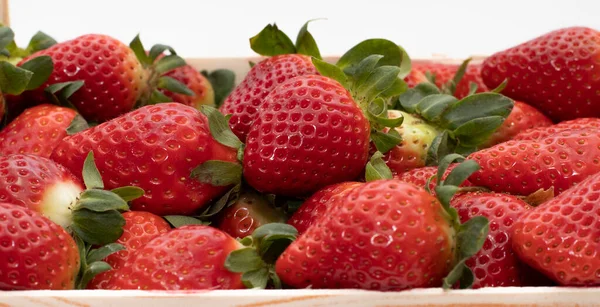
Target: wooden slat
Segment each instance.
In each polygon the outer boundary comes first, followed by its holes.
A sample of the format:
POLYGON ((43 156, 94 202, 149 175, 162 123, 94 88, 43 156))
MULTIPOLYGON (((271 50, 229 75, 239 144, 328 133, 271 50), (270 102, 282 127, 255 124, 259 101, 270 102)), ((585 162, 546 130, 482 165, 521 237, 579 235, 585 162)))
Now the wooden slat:
POLYGON ((1 23, 6 26, 10 26, 9 4, 9 0, 0 0, 0 23, 1 23))

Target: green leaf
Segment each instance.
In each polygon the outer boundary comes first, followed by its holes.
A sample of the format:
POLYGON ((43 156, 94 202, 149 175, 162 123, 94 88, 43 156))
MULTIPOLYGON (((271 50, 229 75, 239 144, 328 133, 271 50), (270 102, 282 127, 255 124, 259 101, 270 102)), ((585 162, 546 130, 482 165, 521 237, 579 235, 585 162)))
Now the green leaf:
POLYGON ((5 49, 10 43, 14 41, 14 33, 11 28, 3 26, 1 27, 0 28, 0 50, 5 49))
POLYGON ((306 22, 299 32, 296 41, 295 47, 298 54, 302 54, 310 56, 321 60, 321 55, 315 40, 312 35, 308 30, 308 24, 314 20, 310 20, 306 22))
POLYGON ((468 96, 472 95, 476 93, 478 89, 478 87, 477 83, 474 82, 470 82, 469 85, 469 91, 467 95, 468 96))
POLYGON ((122 244, 116 243, 111 243, 106 245, 105 245, 96 249, 91 250, 88 254, 87 259, 87 263, 93 263, 97 261, 101 261, 105 259, 112 254, 113 254, 119 251, 127 249, 122 244))
POLYGON ((3 60, 0 64, 0 88, 3 93, 14 95, 18 95, 28 88, 27 87, 33 77, 33 72, 16 66, 3 60))
POLYGON ((135 37, 130 43, 129 45, 132 50, 142 65, 147 66, 151 65, 153 62, 152 60, 146 52, 146 51, 140 39, 139 34, 135 36, 135 37))
POLYGON ((454 137, 458 140, 460 145, 466 147, 475 147, 487 141, 492 134, 502 125, 506 118, 501 116, 488 116, 490 117, 476 118, 471 120, 461 125, 453 131, 454 137))
POLYGON ((128 203, 118 195, 112 192, 104 190, 94 189, 90 189, 83 191, 80 195, 80 197, 75 206, 75 210, 85 209, 96 212, 104 212, 114 210, 126 211, 129 210, 128 203))
POLYGON ((456 91, 456 88, 459 83, 462 79, 464 75, 465 74, 469 63, 469 62, 473 59, 469 58, 464 61, 461 64, 452 80, 446 85, 449 94, 454 95, 456 91))
POLYGON ((159 44, 155 44, 157 45, 152 46, 149 52, 149 56, 152 63, 165 51, 167 50, 169 51, 171 55, 177 55, 177 54, 173 48, 167 45, 159 44))
POLYGON ((439 160, 445 156, 449 154, 454 153, 456 145, 453 140, 449 138, 448 130, 443 130, 440 134, 436 136, 429 147, 426 159, 426 166, 434 166, 438 165, 439 160))
POLYGON ((348 79, 344 72, 338 67, 334 65, 313 57, 312 62, 315 66, 318 72, 323 76, 328 77, 337 81, 346 88, 348 88, 348 79))
POLYGON ((385 91, 393 85, 394 85, 400 70, 398 67, 392 66, 380 66, 373 71, 366 79, 363 83, 358 85, 356 91, 360 97, 369 101, 376 97, 385 91))
MULTIPOLYGON (((443 280, 443 289, 451 289, 459 280, 462 281, 462 277, 470 274, 472 277, 472 273, 471 271, 465 264, 465 260, 461 260, 463 261, 458 262, 450 272, 443 280)), ((461 281, 461 288, 463 288, 463 284, 461 281)))
POLYGON ((377 150, 384 154, 402 142, 402 138, 398 131, 394 129, 390 129, 387 133, 380 131, 375 130, 371 132, 370 137, 374 144, 377 150))
POLYGON ((112 268, 109 264, 103 261, 98 261, 91 263, 84 272, 83 275, 78 284, 78 289, 85 289, 88 283, 97 275, 104 272, 111 270, 112 268))
POLYGON ((264 267, 257 270, 250 271, 243 273, 241 279, 245 286, 250 289, 265 289, 268 283, 269 279, 269 270, 264 267))
POLYGON ((348 51, 337 61, 336 65, 342 69, 358 63, 368 56, 374 54, 379 54, 385 57, 378 62, 378 66, 393 66, 400 67, 403 56, 403 51, 397 44, 385 39, 368 39, 356 45, 348 51))
POLYGON ((172 102, 172 98, 169 97, 164 94, 160 91, 156 89, 152 92, 152 94, 150 100, 150 104, 155 104, 168 102, 172 102))
POLYGON ((220 107, 227 96, 231 93, 235 86, 235 74, 233 71, 226 69, 219 69, 209 73, 206 71, 201 72, 210 82, 214 91, 215 106, 220 107))
POLYGON ((192 217, 188 216, 174 215, 169 215, 167 216, 163 216, 163 217, 172 227, 177 228, 188 225, 207 225, 208 222, 192 217))
POLYGON ((493 116, 500 116, 506 118, 510 113, 515 103, 511 99, 500 94, 487 92, 485 93, 479 93, 464 98, 453 105, 443 116, 444 126, 451 130, 455 129, 469 121, 478 118, 493 116))
POLYGON ((385 56, 377 54, 369 55, 356 64, 348 66, 342 71, 347 75, 353 77, 357 83, 361 83, 365 81, 365 80, 374 70, 377 66, 378 62, 385 56))
POLYGON ((451 164, 458 160, 463 161, 465 158, 461 155, 454 153, 445 156, 440 160, 437 172, 437 184, 439 187, 442 183, 442 180, 443 176, 451 164))
POLYGON ((93 151, 90 151, 87 156, 84 162, 82 173, 83 180, 85 185, 87 189, 103 189, 104 187, 103 181, 101 175, 96 166, 94 159, 94 155, 93 151))
MULTIPOLYGON (((443 207, 447 210, 450 208, 450 201, 459 190, 459 187, 455 186, 445 185, 440 185, 435 187, 436 196, 443 207)), ((438 180, 439 178, 439 174, 437 178, 438 180)))
POLYGON ((442 94, 434 94, 425 97, 419 101, 419 102, 416 106, 416 112, 429 122, 436 123, 440 122, 442 115, 443 114, 458 101, 454 96, 442 94))
POLYGON ((400 95, 407 91, 408 90, 408 86, 407 84, 402 78, 398 77, 391 86, 384 91, 380 94, 380 97, 389 98, 395 97, 400 95))
POLYGON ((125 186, 117 188, 111 190, 111 192, 117 195, 125 201, 128 202, 132 201, 143 196, 145 192, 143 189, 135 186, 125 186))
POLYGON ((489 92, 497 93, 501 93, 505 88, 508 84, 509 79, 506 79, 494 89, 489 92))
POLYGON ((226 259, 225 264, 225 268, 232 272, 238 273, 242 273, 250 271, 257 270, 263 267, 264 263, 261 258, 256 249, 252 248, 243 248, 234 251, 230 253, 226 259))
POLYGON ((184 84, 181 82, 171 77, 167 76, 163 76, 159 78, 157 86, 159 89, 163 89, 168 90, 172 92, 189 96, 195 96, 195 93, 184 84))
POLYGON ((169 55, 159 59, 154 68, 156 72, 160 75, 162 75, 174 69, 187 65, 187 64, 184 59, 177 55, 169 55))
POLYGON ((54 68, 53 62, 50 56, 39 56, 31 59, 21 65, 21 68, 27 70, 31 71, 33 74, 26 88, 28 90, 36 89, 44 84, 48 79, 52 73, 54 68))
POLYGON ((383 127, 395 128, 401 125, 405 117, 401 116, 396 118, 389 118, 387 113, 387 107, 380 110, 378 108, 387 106, 386 102, 382 98, 378 98, 371 102, 368 109, 368 117, 371 122, 383 127))
POLYGON ((483 216, 475 216, 460 226, 460 229, 457 235, 458 249, 459 256, 463 259, 467 259, 475 255, 482 247, 487 237, 489 230, 489 220, 483 216))
POLYGON ((241 188, 241 184, 237 184, 223 195, 221 198, 212 204, 209 205, 201 214, 197 216, 199 219, 206 220, 216 215, 223 210, 223 209, 232 205, 238 200, 240 193, 241 188))
POLYGON ((365 178, 367 182, 383 179, 392 179, 393 176, 391 171, 383 159, 383 154, 377 150, 373 155, 368 163, 367 163, 365 171, 365 178))
POLYGON ((453 169, 448 175, 444 181, 444 185, 450 185, 459 186, 466 180, 475 172, 480 169, 479 165, 476 161, 472 160, 465 160, 453 169))
POLYGON ((29 54, 35 53, 35 52, 39 51, 44 50, 58 43, 57 42, 54 38, 41 31, 38 31, 30 40, 26 49, 29 54))
POLYGON ((262 240, 269 236, 278 235, 282 235, 290 239, 294 239, 298 234, 296 228, 291 225, 282 223, 270 223, 261 226, 256 229, 251 235, 253 239, 258 240, 262 240))
POLYGON ((216 108, 208 106, 202 106, 200 110, 208 119, 209 127, 211 134, 216 141, 226 146, 237 149, 242 145, 242 143, 237 136, 233 133, 229 127, 228 123, 223 114, 219 112, 216 108))
POLYGON ((103 245, 114 242, 122 235, 125 221, 121 213, 116 210, 112 210, 101 212, 97 212, 86 209, 81 209, 73 211, 73 223, 70 227, 74 233, 87 243, 95 245, 103 245))
POLYGON ((401 61, 400 68, 399 78, 402 79, 406 77, 410 72, 412 68, 411 61, 411 60, 408 54, 402 46, 398 45, 402 53, 402 57, 401 61))
POLYGON ((79 80, 77 81, 72 81, 52 84, 45 88, 44 90, 48 97, 54 104, 66 106, 71 108, 76 109, 69 100, 70 96, 78 90, 84 85, 84 81, 79 80))
POLYGON ((439 90, 434 84, 428 83, 421 83, 413 88, 409 89, 405 92, 399 97, 399 103, 401 108, 410 113, 415 113, 416 107, 421 100, 425 97, 431 95, 440 94, 439 90))
POLYGON ((250 39, 250 45, 252 50, 261 55, 266 56, 272 56, 286 54, 296 54, 296 48, 290 38, 285 33, 278 29, 277 24, 269 24, 258 34, 250 39))
POLYGON ((264 262, 270 264, 274 264, 287 247, 297 238, 298 234, 297 230, 291 225, 283 223, 270 223, 261 226, 255 230, 251 237, 252 237, 259 254, 264 262))
POLYGON ((80 114, 76 114, 75 116, 68 127, 67 127, 66 131, 68 135, 73 135, 77 133, 85 130, 89 128, 89 126, 87 122, 80 114))
POLYGON ((191 177, 204 183, 208 183, 214 186, 227 186, 241 182, 242 174, 242 166, 240 163, 215 160, 208 160, 192 170, 191 177))

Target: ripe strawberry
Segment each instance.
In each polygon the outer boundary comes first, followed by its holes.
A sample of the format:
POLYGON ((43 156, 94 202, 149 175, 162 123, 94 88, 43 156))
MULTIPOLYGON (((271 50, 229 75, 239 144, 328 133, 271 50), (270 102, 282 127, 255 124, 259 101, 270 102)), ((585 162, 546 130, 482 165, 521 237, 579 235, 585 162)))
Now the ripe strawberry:
POLYGON ((526 130, 520 133, 514 137, 514 140, 539 140, 547 137, 551 135, 559 132, 563 132, 567 130, 575 130, 585 128, 600 128, 600 118, 577 118, 579 119, 570 120, 559 123, 551 126, 545 127, 540 127, 526 130))
POLYGON ((600 220, 600 204, 598 200, 600 193, 600 174, 595 174, 564 192, 557 197, 523 214, 513 227, 513 249, 522 260, 563 286, 600 286, 600 231, 598 227, 600 220))
POLYGON ((164 76, 170 77, 180 82, 192 91, 195 95, 191 96, 179 93, 175 93, 166 89, 159 89, 162 93, 171 99, 171 101, 181 103, 198 109, 203 105, 214 105, 215 95, 212 85, 204 76, 191 65, 185 65, 167 72, 164 76))
POLYGON ((269 223, 281 223, 285 222, 285 215, 281 212, 271 206, 266 198, 262 195, 255 192, 248 191, 241 194, 237 200, 229 207, 224 209, 219 220, 218 228, 235 238, 244 238, 252 234, 256 228, 269 223))
POLYGON ((500 127, 492 135, 483 146, 488 147, 513 139, 517 135, 528 129, 532 129, 540 127, 547 127, 553 125, 552 121, 535 108, 522 102, 516 101, 510 114, 500 127))
POLYGON ((65 230, 48 219, 30 209, 7 203, 0 203, 0 259, 0 290, 69 290, 74 288, 76 275, 79 269, 79 255, 77 247, 74 241, 65 230))
MULTIPOLYGON (((429 179, 437 175, 438 167, 432 166, 428 166, 426 167, 416 168, 409 171, 405 172, 398 176, 394 178, 407 183, 410 183, 418 187, 425 188, 429 179)), ((432 193, 435 193, 435 188, 437 184, 436 180, 431 180, 429 184, 429 188, 432 193)), ((454 165, 450 165, 444 175, 443 179, 445 180, 449 174, 456 166, 456 164, 452 164, 454 165)), ((461 183, 460 187, 469 187, 474 185, 467 179, 461 183)))
POLYGON ((318 191, 308 198, 303 203, 291 217, 287 223, 297 228, 298 234, 302 234, 320 218, 324 216, 329 206, 336 206, 332 204, 341 199, 353 189, 363 184, 359 182, 344 182, 328 186, 318 191))
POLYGON ((473 271, 475 278, 473 288, 492 287, 523 286, 524 271, 522 269, 522 265, 512 249, 512 231, 514 223, 518 220, 521 215, 532 208, 522 200, 512 195, 493 193, 464 193, 455 197, 451 202, 452 206, 457 209, 460 219, 464 222, 475 216, 484 216, 488 218, 490 223, 490 229, 482 249, 474 256, 466 261, 466 265, 473 271))
POLYGON ((226 186, 215 186, 192 179, 190 175, 192 169, 208 160, 236 161, 236 152, 232 148, 226 147, 214 140, 210 133, 206 117, 196 109, 177 103, 164 103, 143 107, 117 118, 76 134, 64 138, 54 151, 51 158, 77 174, 81 173, 85 157, 90 150, 94 152, 98 168, 106 181, 107 188, 112 189, 120 186, 131 185, 142 188, 145 192, 142 198, 132 201, 132 209, 150 212, 159 215, 181 214, 185 215, 193 213, 224 193, 226 186))
POLYGON ((259 116, 258 111, 263 104, 267 95, 274 89, 281 84, 286 81, 297 76, 318 74, 309 56, 296 54, 287 54, 270 57, 256 64, 250 71, 243 80, 225 100, 220 108, 221 112, 226 115, 231 114, 229 122, 231 129, 241 141, 245 141, 254 121, 259 116))
MULTIPOLYGON (((448 64, 430 61, 420 60, 412 61, 412 69, 410 73, 405 79, 409 87, 414 87, 418 84, 424 82, 428 82, 427 77, 427 73, 434 77, 435 85, 440 88, 445 86, 452 81, 455 75, 459 69, 459 65, 453 64, 448 64)), ((481 68, 481 64, 469 64, 466 69, 465 73, 456 87, 454 94, 457 98, 461 99, 467 96, 469 92, 470 83, 472 82, 478 85, 477 92, 486 92, 488 89, 483 82, 480 75, 481 68)))
POLYGON ((125 263, 124 267, 117 271, 107 285, 109 289, 173 290, 216 289, 239 289, 244 288, 241 278, 241 274, 228 271, 224 266, 226 259, 230 253, 244 247, 233 238, 216 228, 200 225, 191 225, 174 229, 151 240, 125 263))
POLYGON ((11 154, 32 154, 48 158, 56 146, 67 134, 67 129, 73 124, 83 124, 78 128, 85 128, 87 125, 81 117, 77 117, 77 112, 72 109, 46 104, 30 108, 13 120, 10 124, 0 131, 0 154, 8 155, 11 154))
POLYGON ((124 266, 124 264, 150 241, 155 238, 162 235, 171 229, 168 223, 160 217, 150 213, 141 211, 130 211, 123 213, 125 224, 123 227, 123 235, 115 242, 121 244, 126 248, 114 254, 112 254, 103 260, 108 263, 112 269, 108 271, 98 274, 87 286, 88 289, 106 289, 108 283, 116 271, 124 266))
POLYGON ((481 166, 481 170, 468 179, 475 185, 487 187, 496 192, 504 192, 521 195, 528 195, 541 189, 545 190, 553 188, 556 196, 589 176, 600 171, 600 141, 598 129, 588 128, 589 129, 569 130, 556 133, 540 140, 522 141, 509 141, 475 153, 469 156, 481 166))
POLYGON ((597 90, 600 86, 599 70, 596 60, 600 55, 600 36, 599 32, 589 28, 579 27, 571 27, 553 31, 511 48, 497 53, 489 57, 484 61, 482 69, 482 77, 488 87, 493 88, 508 78, 508 85, 502 92, 515 100, 524 101, 542 111, 552 119, 558 121, 573 119, 585 116, 600 117, 599 100, 597 90))
POLYGON ((47 82, 38 88, 26 93, 25 101, 40 103, 48 102, 43 92, 49 85, 66 82, 83 81, 83 86, 70 96, 69 100, 86 119, 93 121, 103 121, 113 118, 130 111, 147 87, 148 74, 136 58, 135 54, 128 46, 109 36, 94 34, 87 34, 74 39, 57 44, 47 49, 37 52, 23 60, 19 65, 30 59, 45 55, 51 56, 54 65, 54 69, 47 82))

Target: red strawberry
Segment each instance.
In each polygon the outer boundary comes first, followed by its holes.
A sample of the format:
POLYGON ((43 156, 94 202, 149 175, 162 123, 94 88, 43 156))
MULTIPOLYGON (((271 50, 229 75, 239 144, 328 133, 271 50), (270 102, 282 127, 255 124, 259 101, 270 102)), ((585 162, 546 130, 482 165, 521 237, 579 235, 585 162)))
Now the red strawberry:
POLYGON ((0 91, 0 124, 2 124, 4 119, 5 119, 6 111, 6 105, 4 96, 0 91))
POLYGON ((494 88, 508 78, 508 84, 503 93, 516 100, 523 101, 535 107, 556 121, 572 119, 587 116, 600 117, 599 98, 597 91, 600 87, 600 72, 596 60, 600 55, 600 33, 590 28, 578 27, 571 27, 553 31, 541 36, 490 56, 484 61, 482 69, 482 77, 488 87, 494 88))
POLYGON ((370 125, 350 93, 336 81, 330 78, 313 75, 299 77, 286 81, 276 88, 265 98, 260 111, 249 132, 244 153, 244 176, 249 185, 261 192, 290 196, 299 196, 308 195, 328 185, 355 179, 362 173, 368 158, 370 125))
POLYGON ((569 130, 551 135, 541 140, 521 141, 509 141, 475 153, 469 157, 474 160, 481 166, 481 170, 469 178, 473 184, 486 187, 498 192, 504 192, 521 195, 528 195, 541 189, 545 190, 553 188, 556 196, 590 175, 600 172, 600 139, 598 129, 589 129, 569 130))
POLYGON ((236 152, 232 148, 226 147, 215 141, 210 134, 206 117, 196 109, 177 103, 165 103, 161 104, 146 106, 97 126, 65 138, 57 147, 51 157, 77 174, 81 173, 84 159, 90 150, 94 152, 98 168, 106 181, 106 187, 110 189, 126 185, 138 186, 145 191, 144 196, 132 202, 132 209, 146 211, 159 215, 180 214, 190 214, 201 208, 224 192, 226 187, 210 185, 190 178, 191 170, 208 160, 236 161, 236 152))
POLYGON ((512 231, 514 223, 518 220, 521 215, 532 208, 528 204, 516 197, 511 195, 495 193, 464 193, 455 197, 451 202, 452 206, 457 209, 461 221, 465 222, 475 216, 484 216, 488 218, 490 223, 490 230, 482 249, 474 256, 466 261, 466 265, 473 271, 475 278, 473 288, 492 287, 523 286, 524 271, 522 269, 522 265, 512 249, 512 231))
POLYGON ((563 286, 600 286, 600 217, 600 174, 595 174, 564 192, 557 197, 523 214, 513 227, 513 247, 519 258, 563 286))
POLYGON ((107 286, 111 289, 171 290, 216 289, 239 289, 244 288, 241 278, 241 274, 228 271, 224 266, 226 259, 231 252, 239 249, 243 246, 233 238, 220 230, 207 226, 191 225, 174 229, 150 241, 125 263, 124 267, 116 272, 107 286))
POLYGON ((559 132, 563 132, 569 130, 573 130, 585 128, 600 128, 600 118, 579 118, 573 120, 565 121, 551 126, 545 127, 540 127, 526 130, 520 133, 514 137, 514 140, 539 140, 547 137, 551 135, 559 132))
POLYGON ((79 269, 79 255, 77 247, 74 241, 65 230, 48 219, 29 209, 6 203, 0 203, 0 259, 0 290, 38 290, 42 289, 55 290, 69 290, 74 288, 76 275, 79 269))
MULTIPOLYGON (((429 166, 427 167, 416 168, 409 171, 405 172, 400 175, 395 177, 397 179, 404 182, 410 183, 418 187, 425 188, 429 179, 437 175, 438 168, 434 166, 429 166)), ((430 181, 429 188, 432 193, 436 192, 435 191, 436 183, 435 177, 430 181)), ((444 174, 444 181, 449 174, 456 166, 455 164, 449 166, 447 170, 444 174)), ((473 185, 468 179, 463 181, 460 187, 468 187, 473 185)))
POLYGON ((128 46, 109 36, 96 34, 87 34, 74 39, 57 44, 47 49, 37 52, 21 61, 19 65, 35 57, 46 55, 50 56, 54 64, 54 69, 47 82, 37 89, 25 94, 26 98, 22 101, 42 103, 47 101, 43 93, 44 89, 51 84, 83 80, 85 84, 68 99, 86 119, 93 121, 104 121, 118 116, 132 110, 136 102, 146 90, 148 77, 147 73, 137 59, 135 54, 128 46))
POLYGON ((174 102, 181 103, 198 109, 203 105, 214 105, 215 95, 212 86, 206 77, 205 77, 191 65, 184 65, 168 72, 164 75, 172 78, 180 82, 192 91, 195 95, 191 96, 172 92, 166 89, 161 89, 160 91, 174 102))
POLYGON ((287 54, 270 57, 256 64, 250 71, 243 80, 224 101, 219 110, 224 114, 232 114, 229 124, 232 130, 240 140, 245 141, 249 131, 253 125, 253 121, 259 116, 258 111, 263 104, 267 95, 278 86, 288 80, 297 76, 318 74, 309 56, 296 54, 287 54))
POLYGON ((512 139, 520 133, 528 129, 534 129, 540 127, 547 127, 552 125, 552 121, 535 108, 522 102, 516 101, 510 114, 499 128, 494 133, 483 146, 489 147, 512 139))
POLYGON ((218 228, 235 238, 243 238, 252 234, 256 228, 269 223, 280 223, 285 222, 285 215, 281 212, 270 206, 269 202, 264 196, 254 192, 244 192, 239 197, 230 207, 224 209, 219 220, 218 228))
MULTIPOLYGON (((67 134, 67 130, 77 115, 76 111, 72 109, 46 104, 30 108, 13 120, 10 124, 0 131, 0 154, 8 155, 11 154, 32 154, 48 158, 51 154, 54 148, 67 134)), ((87 126, 83 119, 77 118, 79 123, 83 124, 83 127, 87 126)))
POLYGON ((125 224, 123 228, 123 235, 115 242, 121 244, 126 248, 109 256, 103 260, 111 266, 112 270, 98 274, 87 286, 88 289, 106 289, 108 283, 114 274, 116 270, 122 268, 129 258, 134 257, 137 251, 141 249, 151 240, 169 231, 171 228, 167 222, 160 217, 150 213, 141 211, 132 211, 123 213, 125 224))
MULTIPOLYGON (((435 77, 435 83, 440 89, 452 81, 459 68, 459 65, 453 64, 448 64, 430 61, 418 60, 412 62, 412 69, 410 74, 405 79, 409 87, 413 87, 422 82, 427 82, 426 72, 435 77)), ((481 66, 480 64, 469 64, 461 81, 457 84, 454 96, 461 99, 467 96, 469 92, 470 83, 472 82, 478 85, 477 92, 484 92, 488 90, 480 76, 481 66)))
POLYGON ((324 216, 328 208, 336 201, 341 199, 353 189, 363 184, 359 182, 344 182, 328 186, 318 191, 308 198, 303 203, 287 222, 296 228, 299 234, 302 234, 321 217, 324 216))

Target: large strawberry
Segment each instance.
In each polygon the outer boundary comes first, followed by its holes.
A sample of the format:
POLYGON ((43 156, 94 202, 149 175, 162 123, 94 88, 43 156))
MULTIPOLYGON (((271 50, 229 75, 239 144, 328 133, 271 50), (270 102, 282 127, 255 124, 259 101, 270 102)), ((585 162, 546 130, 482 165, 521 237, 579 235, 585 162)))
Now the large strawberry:
POLYGON ((412 61, 411 73, 404 78, 409 87, 414 87, 420 83, 431 80, 440 88, 454 86, 453 96, 461 99, 467 96, 470 92, 471 83, 477 85, 477 92, 486 92, 488 89, 481 78, 481 64, 468 64, 461 77, 455 81, 456 74, 460 69, 460 65, 437 62, 432 61, 418 60, 419 61, 412 61), (452 82, 456 82, 453 86, 452 82))
POLYGON ((87 128, 87 124, 83 118, 77 114, 75 110, 67 108, 48 104, 44 104, 27 109, 0 131, 0 154, 6 155, 13 154, 32 154, 48 158, 58 143, 69 133, 74 133, 80 130, 87 128))
POLYGON ((132 202, 132 209, 147 211, 158 215, 179 214, 190 214, 201 208, 225 192, 226 187, 203 183, 190 178, 190 171, 206 161, 213 160, 234 162, 236 158, 236 151, 217 142, 210 135, 207 118, 196 109, 177 103, 163 103, 143 107, 117 118, 81 132, 67 137, 58 145, 51 157, 69 169, 75 174, 80 174, 88 151, 94 152, 98 168, 106 181, 106 186, 110 189, 125 185, 138 186, 145 191, 144 196, 132 202))
POLYGON ((0 259, 0 290, 68 290, 74 288, 79 267, 79 255, 77 247, 74 241, 65 230, 48 219, 32 210, 19 206, 7 203, 0 203, 0 259))
MULTIPOLYGON (((410 183, 418 187, 426 188, 428 186, 430 191, 433 193, 435 192, 435 188, 437 184, 436 178, 438 171, 438 167, 432 166, 425 166, 427 167, 416 168, 409 171, 405 172, 400 175, 394 177, 404 182, 410 183)), ((449 166, 447 170, 444 174, 442 179, 446 179, 449 174, 456 166, 455 164, 449 166)), ((467 179, 460 184, 460 187, 469 187, 473 184, 467 179)))
POLYGON ((476 161, 481 166, 481 170, 476 173, 469 179, 473 184, 487 187, 498 192, 506 192, 521 195, 528 195, 541 189, 545 190, 552 188, 557 195, 591 175, 600 172, 600 133, 597 128, 583 128, 581 129, 558 132, 538 140, 509 141, 472 154, 469 158, 476 161))
POLYGON ((513 247, 515 251, 522 260, 560 284, 566 286, 600 286, 600 280, 600 215, 600 204, 597 200, 600 196, 600 174, 596 174, 567 190, 557 197, 523 214, 513 227, 513 247))
POLYGON ((514 140, 539 140, 547 137, 551 135, 559 132, 563 132, 569 130, 576 130, 584 128, 597 128, 600 132, 600 118, 578 118, 572 120, 564 121, 560 123, 550 126, 544 127, 539 127, 526 130, 518 134, 514 138, 514 140))
POLYGON ((515 101, 512 111, 503 123, 491 136, 483 145, 485 147, 489 147, 512 139, 519 134, 526 130, 547 127, 552 125, 552 121, 543 114, 543 113, 531 106, 519 101, 515 101))
POLYGON ((488 87, 493 88, 508 78, 508 85, 502 92, 512 98, 532 105, 556 121, 572 119, 587 116, 600 117, 599 98, 597 91, 600 86, 599 70, 596 59, 600 56, 600 33, 593 29, 581 27, 572 27, 559 29, 490 56, 484 61, 482 69, 482 77, 488 87))

